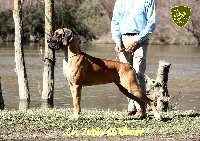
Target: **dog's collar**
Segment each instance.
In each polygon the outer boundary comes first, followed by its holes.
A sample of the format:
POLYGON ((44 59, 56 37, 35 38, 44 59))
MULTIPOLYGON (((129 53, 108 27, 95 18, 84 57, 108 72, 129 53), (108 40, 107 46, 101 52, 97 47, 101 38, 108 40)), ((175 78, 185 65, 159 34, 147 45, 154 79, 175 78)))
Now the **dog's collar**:
POLYGON ((82 53, 83 52, 78 52, 80 53, 76 53, 69 57, 70 58, 72 58, 82 53))

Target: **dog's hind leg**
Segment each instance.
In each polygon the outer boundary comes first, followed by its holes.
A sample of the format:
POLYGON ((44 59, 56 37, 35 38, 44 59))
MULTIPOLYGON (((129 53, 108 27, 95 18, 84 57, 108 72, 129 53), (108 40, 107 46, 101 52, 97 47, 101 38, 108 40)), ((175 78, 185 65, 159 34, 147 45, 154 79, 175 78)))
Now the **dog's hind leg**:
POLYGON ((132 94, 137 97, 137 98, 141 100, 150 106, 153 111, 153 112, 155 119, 159 121, 160 120, 161 120, 160 114, 158 112, 155 106, 155 102, 149 98, 143 93, 141 89, 139 89, 133 90, 133 89, 129 92, 132 94))
POLYGON ((130 90, 129 91, 120 84, 119 83, 115 83, 118 87, 121 92, 128 97, 136 101, 137 101, 141 108, 142 112, 142 117, 143 119, 146 115, 145 110, 146 112, 146 106, 145 102, 146 103, 152 108, 154 115, 154 116, 156 119, 157 120, 161 120, 160 115, 157 111, 155 106, 154 102, 150 99, 144 94, 143 94, 142 90, 138 87, 136 83, 133 83, 137 86, 135 88, 134 86, 134 91, 130 90))
POLYGON ((73 99, 74 113, 73 117, 74 119, 78 119, 80 115, 81 109, 80 104, 81 96, 81 92, 82 86, 80 85, 73 85, 73 94, 72 92, 73 99))
POLYGON ((118 87, 121 92, 129 98, 133 99, 133 100, 137 101, 138 105, 139 104, 142 111, 142 116, 139 118, 141 119, 146 117, 146 106, 145 102, 142 101, 138 98, 132 94, 128 92, 128 90, 124 88, 121 84, 117 83, 115 83, 118 87))

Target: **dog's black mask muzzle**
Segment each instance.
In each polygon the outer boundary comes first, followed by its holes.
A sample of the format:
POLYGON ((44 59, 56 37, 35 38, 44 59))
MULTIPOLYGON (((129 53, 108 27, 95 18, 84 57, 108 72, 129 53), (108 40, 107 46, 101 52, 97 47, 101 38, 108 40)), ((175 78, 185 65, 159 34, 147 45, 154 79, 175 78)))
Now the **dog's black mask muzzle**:
POLYGON ((61 48, 62 42, 61 40, 56 40, 51 38, 47 40, 48 46, 48 47, 52 49, 59 50, 61 48))
POLYGON ((50 38, 47 40, 48 46, 49 48, 58 50, 64 45, 68 45, 71 40, 72 40, 74 36, 71 30, 63 28, 62 31, 63 29, 63 34, 58 33, 60 32, 55 32, 54 36, 50 38))

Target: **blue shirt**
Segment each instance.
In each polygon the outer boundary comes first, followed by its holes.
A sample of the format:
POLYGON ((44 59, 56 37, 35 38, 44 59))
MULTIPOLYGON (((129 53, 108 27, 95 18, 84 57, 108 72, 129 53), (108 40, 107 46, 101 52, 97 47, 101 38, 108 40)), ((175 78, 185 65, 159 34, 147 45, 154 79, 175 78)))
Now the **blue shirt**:
POLYGON ((122 34, 131 33, 139 33, 138 37, 137 35, 137 39, 138 43, 140 43, 147 39, 155 29, 156 25, 156 15, 155 4, 154 0, 117 0, 114 7, 112 20, 111 23, 111 29, 112 37, 116 44, 117 43, 121 43, 121 38, 122 34))

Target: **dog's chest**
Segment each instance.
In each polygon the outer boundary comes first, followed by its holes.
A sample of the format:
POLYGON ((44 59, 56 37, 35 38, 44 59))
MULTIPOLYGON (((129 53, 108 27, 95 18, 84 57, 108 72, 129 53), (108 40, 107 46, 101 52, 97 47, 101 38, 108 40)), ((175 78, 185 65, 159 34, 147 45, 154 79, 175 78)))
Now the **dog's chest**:
POLYGON ((63 72, 64 76, 69 82, 74 83, 75 80, 76 82, 76 76, 78 76, 79 71, 71 65, 65 61, 65 58, 63 61, 63 72))
POLYGON ((67 62, 66 63, 65 59, 63 59, 63 73, 65 78, 69 81, 71 80, 72 82, 74 74, 73 68, 69 66, 67 62))

